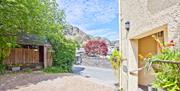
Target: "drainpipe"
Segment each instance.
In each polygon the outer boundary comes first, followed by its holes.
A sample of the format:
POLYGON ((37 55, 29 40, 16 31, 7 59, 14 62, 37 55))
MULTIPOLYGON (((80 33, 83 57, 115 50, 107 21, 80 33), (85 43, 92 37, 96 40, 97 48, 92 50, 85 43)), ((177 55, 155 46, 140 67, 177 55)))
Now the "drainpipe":
POLYGON ((129 51, 128 47, 129 47, 128 39, 128 35, 129 31, 126 31, 126 48, 125 46, 126 51, 126 55, 127 67, 127 91, 130 91, 128 90, 129 86, 129 58, 127 57, 129 57, 128 53, 129 51))
MULTIPOLYGON (((118 0, 118 6, 119 10, 117 11, 119 11, 119 15, 118 19, 120 20, 118 20, 119 26, 119 43, 120 43, 119 47, 121 54, 122 52, 122 25, 121 27, 122 21, 122 16, 121 18, 122 14, 121 1, 122 0, 118 0)), ((120 67, 120 76, 119 81, 120 79, 119 84, 120 88, 122 88, 122 67, 120 67)))
POLYGON ((126 36, 126 41, 125 45, 126 43, 125 48, 126 53, 127 65, 127 91, 128 91, 129 83, 128 85, 129 77, 129 52, 128 54, 129 50, 129 42, 128 35, 130 28, 130 22, 128 21, 125 22, 126 36))

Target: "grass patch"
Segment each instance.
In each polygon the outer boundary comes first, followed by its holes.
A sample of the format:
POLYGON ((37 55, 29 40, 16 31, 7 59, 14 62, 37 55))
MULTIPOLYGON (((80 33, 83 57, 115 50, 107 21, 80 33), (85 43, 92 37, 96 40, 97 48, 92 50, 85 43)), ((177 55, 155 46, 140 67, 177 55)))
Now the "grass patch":
POLYGON ((62 68, 63 67, 51 66, 53 67, 48 67, 44 69, 43 68, 43 72, 50 73, 69 73, 69 71, 62 68))
POLYGON ((32 73, 33 72, 31 68, 29 68, 24 70, 23 71, 23 72, 28 73, 32 73))

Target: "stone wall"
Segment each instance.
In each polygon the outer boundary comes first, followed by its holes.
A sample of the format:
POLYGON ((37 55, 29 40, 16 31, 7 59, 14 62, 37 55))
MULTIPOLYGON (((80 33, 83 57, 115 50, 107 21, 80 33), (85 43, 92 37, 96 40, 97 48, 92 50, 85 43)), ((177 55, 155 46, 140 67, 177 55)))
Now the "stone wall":
POLYGON ((99 58, 101 57, 91 57, 84 55, 80 57, 82 58, 82 64, 81 65, 94 67, 98 67, 112 69, 111 65, 107 58, 105 57, 101 58, 103 57, 99 58))

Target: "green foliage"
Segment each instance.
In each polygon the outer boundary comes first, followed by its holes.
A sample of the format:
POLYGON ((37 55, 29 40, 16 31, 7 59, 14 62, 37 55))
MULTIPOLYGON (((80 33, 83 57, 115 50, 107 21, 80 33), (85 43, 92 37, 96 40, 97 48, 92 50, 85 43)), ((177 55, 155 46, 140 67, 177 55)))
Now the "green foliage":
POLYGON ((150 59, 163 60, 176 61, 180 61, 180 51, 173 50, 168 48, 164 49, 163 49, 161 53, 161 54, 156 55, 152 58, 150 59))
POLYGON ((122 56, 116 48, 112 53, 112 54, 109 59, 110 64, 111 62, 112 67, 114 70, 114 72, 116 76, 118 81, 119 81, 120 75, 120 68, 121 64, 120 66, 121 62, 122 56))
POLYGON ((10 51, 10 49, 8 48, 1 47, 0 50, 0 74, 3 74, 5 71, 5 65, 3 64, 3 60, 9 55, 10 51))
POLYGON ((169 66, 170 67, 166 66, 165 67, 163 72, 158 72, 156 75, 156 79, 153 83, 153 86, 156 88, 163 88, 167 90, 168 91, 180 91, 180 85, 179 81, 180 77, 180 72, 176 73, 178 72, 176 71, 169 66))
POLYGON ((83 46, 81 44, 83 43, 80 43, 76 40, 74 40, 75 43, 77 48, 81 48, 83 46))
MULTIPOLYGON (((154 65, 154 69, 156 72, 156 79, 153 84, 154 87, 159 88, 163 88, 167 90, 168 91, 180 91, 180 69, 179 67, 180 65, 170 64, 158 63, 154 64, 156 63, 152 64, 154 65)), ((165 48, 167 49, 163 49, 161 53, 157 55, 155 55, 148 59, 149 64, 150 63, 154 62, 158 60, 162 60, 175 61, 180 62, 180 51, 171 49, 169 48, 165 48)))
POLYGON ((52 34, 54 35, 49 35, 49 37, 48 38, 52 46, 54 51, 53 58, 53 66, 54 66, 59 69, 61 69, 57 72, 61 72, 62 71, 63 73, 63 69, 65 72, 71 72, 72 67, 74 62, 75 54, 76 47, 76 43, 71 40, 68 40, 65 38, 60 34, 52 34))
POLYGON ((118 50, 116 48, 112 53, 112 55, 111 55, 109 60, 114 70, 115 69, 116 70, 120 68, 121 59, 122 57, 118 50))
MULTIPOLYGON (((60 69, 65 71, 66 70, 69 72, 71 69, 74 58, 75 52, 75 44, 73 41, 65 39, 63 35, 61 33, 64 28, 66 24, 64 18, 65 20, 65 16, 63 11, 58 9, 57 5, 56 0, 1 0, 0 3, 0 45, 1 43, 0 50, 0 65, 3 65, 3 60, 7 57, 9 53, 9 49, 16 45, 16 40, 18 35, 21 34, 34 34, 39 36, 43 38, 47 38, 50 42, 55 52, 54 53, 53 59, 54 59, 53 65, 60 68, 60 69)), ((1 67, 0 70, 4 70, 4 67, 1 67)))
POLYGON ((1 62, 0 67, 0 74, 6 73, 5 72, 5 64, 4 66, 1 62))
POLYGON ((49 31, 52 31, 52 29, 57 29, 57 27, 61 27, 63 19, 62 17, 64 17, 62 13, 62 11, 57 9, 57 5, 56 0, 1 0, 0 3, 0 22, 1 28, 0 26, 1 34, 7 35, 8 34, 13 35, 11 34, 16 35, 19 33, 26 33, 41 34, 41 35, 49 31), (61 25, 58 25, 59 24, 61 25))

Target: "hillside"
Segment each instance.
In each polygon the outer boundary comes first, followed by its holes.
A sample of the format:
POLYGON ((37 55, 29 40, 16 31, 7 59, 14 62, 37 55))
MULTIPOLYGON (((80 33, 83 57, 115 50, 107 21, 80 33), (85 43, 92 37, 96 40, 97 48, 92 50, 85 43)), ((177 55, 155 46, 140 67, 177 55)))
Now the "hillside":
POLYGON ((63 34, 68 38, 76 40, 80 45, 81 45, 88 40, 93 39, 97 39, 107 41, 105 42, 109 45, 117 45, 118 43, 118 41, 111 41, 106 38, 95 36, 89 35, 84 32, 82 31, 84 30, 82 30, 77 27, 71 25, 67 27, 65 28, 67 29, 65 29, 63 34))
POLYGON ((77 42, 81 44, 86 41, 92 39, 89 37, 91 36, 87 34, 81 30, 77 27, 72 26, 68 26, 64 31, 64 35, 68 38, 76 40, 77 42))

